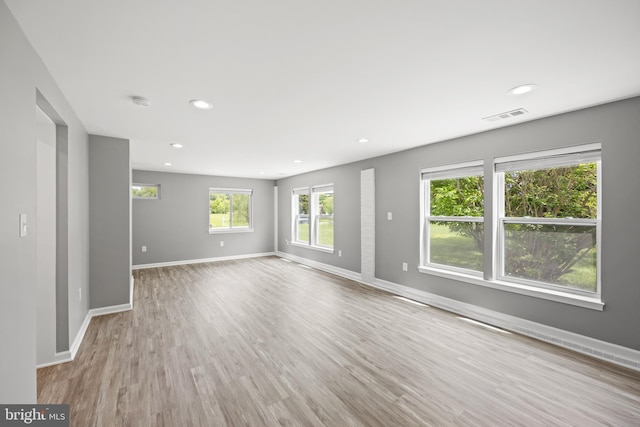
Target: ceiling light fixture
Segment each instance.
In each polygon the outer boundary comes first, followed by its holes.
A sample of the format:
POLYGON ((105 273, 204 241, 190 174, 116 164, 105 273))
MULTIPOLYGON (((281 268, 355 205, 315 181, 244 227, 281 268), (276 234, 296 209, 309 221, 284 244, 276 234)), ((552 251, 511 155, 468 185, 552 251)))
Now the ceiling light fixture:
POLYGON ((538 86, 534 84, 524 84, 526 85, 521 85, 513 88, 509 90, 510 93, 514 95, 519 95, 527 93, 533 91, 538 86))
POLYGON ((298 164, 302 163, 302 160, 297 160, 297 159, 293 161, 293 163, 298 164))
POLYGON ((210 109, 214 106, 212 104, 206 101, 198 99, 194 99, 189 101, 194 107, 201 109, 210 109))
POLYGON ((370 141, 366 138, 360 138, 359 140, 358 138, 358 143, 363 144, 364 144, 370 141))
POLYGON ((150 106, 150 101, 147 99, 143 97, 137 96, 132 96, 131 98, 133 103, 138 106, 146 108, 150 106))
POLYGON ((165 161, 164 166, 172 166, 172 163, 168 162, 166 162, 165 161))
POLYGON ((170 146, 174 148, 183 148, 183 145, 179 143, 171 143, 170 146))

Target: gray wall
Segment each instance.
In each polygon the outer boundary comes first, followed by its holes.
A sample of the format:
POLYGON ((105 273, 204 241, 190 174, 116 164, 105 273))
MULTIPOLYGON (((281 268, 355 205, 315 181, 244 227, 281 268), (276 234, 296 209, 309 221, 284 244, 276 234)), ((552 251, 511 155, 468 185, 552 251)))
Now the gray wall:
POLYGON ((90 275, 91 285, 90 304, 91 308, 104 307, 130 303, 131 262, 131 242, 130 225, 131 217, 130 178, 131 174, 129 140, 102 136, 90 135, 89 139, 90 235, 90 275))
MULTIPOLYGON (((36 308, 35 304, 36 264, 36 125, 34 114, 37 89, 41 92, 67 126, 68 140, 68 192, 66 196, 69 219, 67 233, 63 238, 68 242, 68 267, 65 286, 77 297, 79 288, 83 288, 83 296, 89 293, 88 190, 87 133, 7 7, 4 1, 0 1, 0 104, 0 158, 4 159, 0 171, 2 208, 0 212, 0 343, 0 403, 27 403, 36 401, 36 308), (18 238, 18 217, 19 213, 27 213, 29 221, 28 237, 18 238)), ((88 310, 87 298, 69 298, 68 315, 68 328, 63 335, 75 337, 88 310)))
MULTIPOLYGON (((381 279, 408 286, 442 296, 630 348, 640 350, 640 337, 635 326, 640 324, 640 290, 637 264, 640 251, 640 224, 635 217, 640 210, 640 199, 636 195, 640 182, 640 169, 636 166, 640 159, 640 97, 617 102, 508 127, 334 168, 298 176, 278 181, 279 195, 278 250, 358 272, 360 268, 359 249, 359 171, 371 167, 376 169, 376 276, 381 279), (600 141, 602 145, 603 218, 602 229, 602 297, 606 305, 602 312, 502 291, 420 273, 417 269, 419 256, 419 172, 421 168, 482 159, 486 164, 485 176, 490 186, 492 158, 497 157, 600 141), (335 235, 336 249, 343 248, 343 257, 285 245, 285 239, 291 239, 290 190, 299 186, 326 182, 335 182, 335 235), (409 262, 409 272, 402 271, 402 262, 409 262), (393 212, 393 221, 387 221, 387 212, 393 212)), ((486 194, 485 207, 490 210, 492 194, 486 194)), ((491 233, 491 222, 485 222, 486 233, 491 233)))
POLYGON ((161 196, 159 200, 133 199, 133 265, 138 265, 274 252, 274 181, 145 171, 133 170, 133 183, 161 184, 161 196), (253 189, 253 232, 208 234, 208 192, 210 187, 253 189), (140 252, 143 245, 148 247, 146 253, 140 252), (224 241, 224 246, 220 247, 220 241, 224 241))

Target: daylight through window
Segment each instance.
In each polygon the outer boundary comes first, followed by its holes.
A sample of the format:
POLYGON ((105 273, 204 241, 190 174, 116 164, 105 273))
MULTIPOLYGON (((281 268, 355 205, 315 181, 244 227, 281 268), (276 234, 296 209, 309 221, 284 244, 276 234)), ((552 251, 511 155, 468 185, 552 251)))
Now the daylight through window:
POLYGON ((423 265, 477 275, 481 275, 483 267, 484 235, 484 183, 482 162, 468 163, 422 170, 422 183, 424 198, 422 231, 423 241, 421 246, 423 265))
POLYGON ((252 231, 252 211, 251 206, 252 190, 248 189, 231 189, 211 188, 209 192, 209 233, 236 231, 252 231))
POLYGON ((334 242, 334 193, 332 184, 294 189, 292 192, 292 239, 293 243, 304 245, 314 248, 324 250, 333 250, 334 242))

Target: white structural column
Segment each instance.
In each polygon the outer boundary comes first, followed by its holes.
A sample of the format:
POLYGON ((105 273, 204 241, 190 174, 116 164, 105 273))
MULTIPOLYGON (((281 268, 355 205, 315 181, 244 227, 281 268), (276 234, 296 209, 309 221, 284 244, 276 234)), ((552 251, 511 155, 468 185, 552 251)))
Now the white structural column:
POLYGON ((375 170, 372 168, 361 171, 361 270, 362 280, 366 283, 372 283, 375 277, 375 170))

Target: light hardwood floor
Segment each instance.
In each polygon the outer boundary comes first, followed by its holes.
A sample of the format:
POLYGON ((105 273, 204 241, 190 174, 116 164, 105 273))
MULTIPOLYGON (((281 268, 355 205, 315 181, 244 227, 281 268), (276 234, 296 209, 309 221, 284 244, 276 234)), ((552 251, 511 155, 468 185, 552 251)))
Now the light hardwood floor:
POLYGON ((463 322, 451 313, 410 303, 362 285, 276 258, 262 258, 141 270, 135 271, 135 310, 93 319, 74 362, 38 370, 38 403, 69 403, 73 426, 437 426, 460 425, 497 426, 640 426, 640 373, 605 363, 519 335, 501 333, 463 322))

